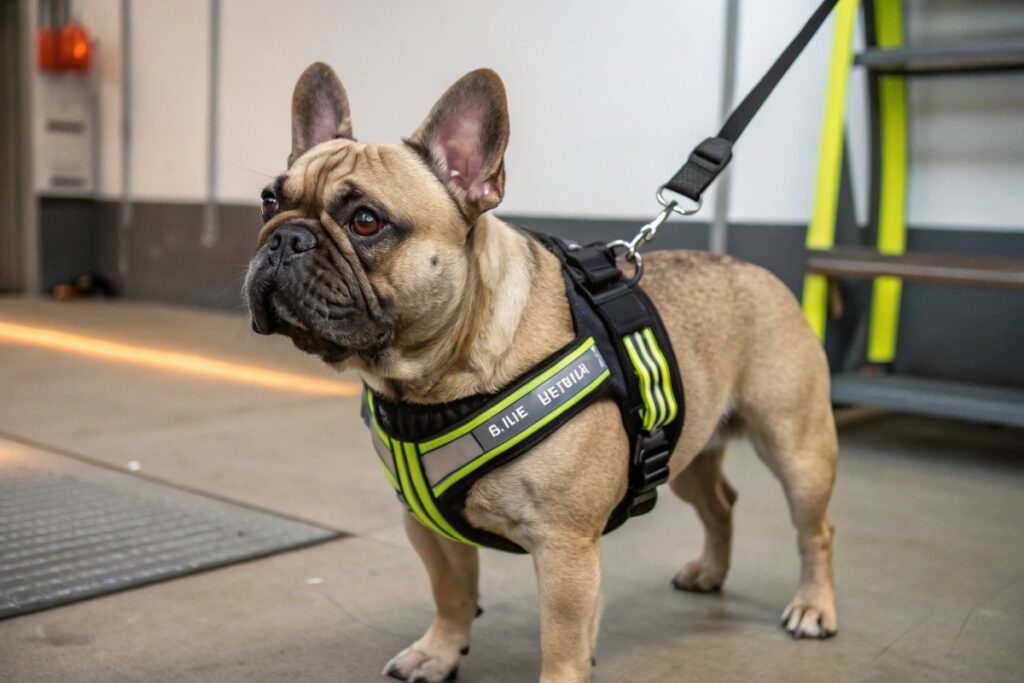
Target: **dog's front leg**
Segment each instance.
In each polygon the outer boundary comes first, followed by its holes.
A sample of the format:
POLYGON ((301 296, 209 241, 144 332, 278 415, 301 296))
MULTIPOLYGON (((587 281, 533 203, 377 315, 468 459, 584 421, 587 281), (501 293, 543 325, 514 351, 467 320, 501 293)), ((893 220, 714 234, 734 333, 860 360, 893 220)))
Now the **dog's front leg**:
POLYGON ((533 549, 541 606, 542 669, 541 683, 564 683, 590 681, 600 590, 600 553, 598 540, 591 538, 556 538, 543 542, 533 549))
POLYGON ((385 668, 384 673, 391 677, 412 682, 431 683, 454 680, 461 656, 468 652, 470 627, 478 611, 478 583, 479 567, 477 548, 442 538, 416 521, 406 512, 403 518, 406 532, 414 548, 426 566, 437 611, 434 621, 420 639, 394 657, 385 668))

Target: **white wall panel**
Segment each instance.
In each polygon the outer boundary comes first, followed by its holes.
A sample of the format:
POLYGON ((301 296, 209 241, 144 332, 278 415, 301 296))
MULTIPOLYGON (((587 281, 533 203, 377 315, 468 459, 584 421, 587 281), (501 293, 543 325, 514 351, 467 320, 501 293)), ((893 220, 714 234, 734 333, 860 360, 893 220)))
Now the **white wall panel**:
POLYGON ((394 141, 412 132, 443 90, 463 73, 484 65, 495 69, 504 78, 510 98, 512 137, 507 159, 508 179, 505 212, 592 216, 645 216, 656 210, 652 191, 672 174, 692 147, 717 126, 724 3, 663 0, 655 2, 456 2, 407 3, 305 0, 284 6, 270 0, 225 0, 222 80, 221 193, 226 201, 252 201, 268 175, 281 172, 288 149, 290 92, 299 73, 309 62, 320 58, 336 67, 349 92, 357 138, 373 141, 394 141))
POLYGON ((115 195, 119 192, 121 181, 121 86, 120 3, 114 0, 75 0, 72 14, 72 19, 87 26, 94 39, 95 55, 94 68, 90 75, 96 89, 97 107, 97 130, 99 137, 98 174, 96 189, 101 196, 115 195))
MULTIPOLYGON (((811 214, 823 109, 834 21, 830 18, 774 92, 734 149, 730 218, 735 221, 806 222, 811 214)), ((754 86, 819 4, 821 0, 791 0, 787 2, 764 0, 744 0, 741 4, 736 102, 754 86)))
POLYGON ((1002 74, 942 79, 933 78, 914 81, 908 88, 908 108, 911 118, 908 134, 911 170, 909 175, 908 212, 910 223, 933 226, 962 227, 978 226, 1024 230, 1024 74, 1002 74))
MULTIPOLYGON (((671 175, 695 143, 717 130, 724 2, 661 0, 630 4, 611 0, 551 2, 377 2, 370 0, 222 0, 219 198, 227 202, 252 202, 268 176, 281 172, 288 149, 290 90, 305 65, 319 58, 335 66, 349 90, 357 137, 373 141, 394 141, 413 130, 439 94, 460 75, 481 65, 500 72, 509 90, 512 123, 505 211, 526 214, 595 217, 645 217, 653 212, 652 189, 671 175)), ((910 185, 908 207, 910 224, 1024 228, 1024 81, 1020 75, 921 80, 910 85, 910 185)), ((203 201, 206 183, 209 0, 133 0, 133 187, 139 199, 203 201)), ((804 223, 811 211, 832 30, 831 20, 778 88, 736 148, 730 218, 735 221, 804 223)), ((119 1, 75 0, 73 14, 88 25, 97 39, 101 195, 116 195, 120 186, 120 88, 119 1)), ((819 0, 743 0, 741 4, 737 98, 743 97, 811 13, 819 0)), ((1024 11, 969 9, 911 0, 907 18, 911 39, 919 43, 1013 36, 1024 30, 1024 11)), ((864 77, 858 70, 851 79, 848 116, 859 216, 866 214, 867 145, 864 77)))
POLYGON ((206 166, 208 86, 209 0, 132 0, 132 188, 134 196, 141 199, 198 201, 204 197, 207 175, 206 166))

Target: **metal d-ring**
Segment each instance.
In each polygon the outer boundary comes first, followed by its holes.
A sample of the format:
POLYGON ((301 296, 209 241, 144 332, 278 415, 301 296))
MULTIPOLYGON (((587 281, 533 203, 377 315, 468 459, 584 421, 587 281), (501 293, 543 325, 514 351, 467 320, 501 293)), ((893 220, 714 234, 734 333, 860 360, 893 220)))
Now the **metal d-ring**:
POLYGON ((638 283, 643 273, 643 262, 641 254, 636 250, 637 242, 637 238, 630 242, 623 240, 615 240, 607 245, 613 252, 618 248, 624 249, 624 258, 634 264, 635 272, 628 282, 628 286, 633 287, 638 283))
POLYGON ((638 252, 634 252, 633 258, 630 260, 633 262, 635 270, 634 274, 628 283, 628 287, 635 287, 639 282, 643 274, 644 269, 642 255, 638 252))
POLYGON ((663 195, 667 187, 663 185, 657 190, 656 195, 657 201, 664 207, 672 206, 672 211, 681 215, 692 215, 698 212, 702 206, 702 198, 698 198, 692 208, 684 208, 679 205, 677 201, 668 199, 663 195))

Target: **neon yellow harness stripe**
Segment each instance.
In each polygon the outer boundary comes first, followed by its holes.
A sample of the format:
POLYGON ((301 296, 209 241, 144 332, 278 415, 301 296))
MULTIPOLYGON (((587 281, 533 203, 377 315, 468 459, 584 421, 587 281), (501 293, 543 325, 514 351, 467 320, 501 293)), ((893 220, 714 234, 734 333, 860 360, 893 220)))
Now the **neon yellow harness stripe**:
POLYGON ((413 486, 426 515, 430 519, 434 526, 439 527, 445 535, 463 543, 476 546, 477 545, 457 532, 447 521, 439 511, 434 503, 431 493, 424 476, 417 454, 415 444, 405 442, 404 447, 407 469, 410 474, 413 486))
POLYGON ((678 405, 672 389, 672 378, 668 368, 668 363, 651 329, 648 328, 644 330, 644 335, 657 360, 661 373, 663 393, 668 404, 668 415, 662 424, 670 424, 675 418, 678 411, 678 405))
POLYGON ((650 372, 652 380, 652 392, 655 398, 657 406, 656 416, 653 427, 659 427, 667 422, 668 412, 668 403, 663 391, 664 380, 659 366, 653 356, 654 351, 649 349, 641 331, 633 335, 636 347, 650 372))
POLYGON ((557 409, 538 422, 494 449, 479 456, 441 481, 433 490, 435 497, 439 497, 454 484, 459 481, 502 453, 513 447, 585 398, 595 389, 610 377, 610 371, 606 368, 584 389, 557 409))
MULTIPOLYGON (((879 129, 881 154, 878 229, 878 252, 885 254, 903 254, 905 247, 906 232, 905 217, 906 177, 906 93, 904 77, 897 75, 882 75, 878 81, 879 129)), ((868 361, 876 363, 885 363, 893 360, 896 348, 902 284, 900 278, 885 276, 874 280, 867 351, 868 361)), ((902 44, 902 3, 890 0, 876 3, 876 34, 879 47, 886 48, 897 47, 902 44)))
MULTIPOLYGON (((852 40, 858 0, 840 0, 836 12, 830 71, 821 138, 813 213, 806 240, 807 249, 830 249, 834 243, 837 205, 842 159, 843 135, 848 77, 852 60, 852 40)), ((803 309, 812 328, 820 339, 824 339, 827 309, 827 279, 822 275, 808 274, 804 278, 803 309)), ((881 4, 899 0, 882 0, 881 4)))
POLYGON ((395 440, 391 442, 391 447, 399 477, 399 481, 401 485, 401 491, 413 517, 422 524, 433 531, 452 540, 455 540, 434 523, 422 508, 415 490, 411 483, 403 450, 403 443, 395 440))
POLYGON ((595 344, 594 340, 591 336, 583 342, 572 352, 551 368, 533 379, 526 385, 507 397, 494 407, 479 415, 470 422, 457 429, 433 439, 420 444, 421 452, 426 453, 450 442, 471 431, 505 409, 581 356, 595 344))
POLYGON ((626 347, 628 355, 640 380, 641 386, 641 391, 643 395, 646 408, 645 407, 643 418, 643 430, 650 432, 653 426, 655 417, 654 412, 654 400, 651 391, 651 381, 650 376, 646 367, 639 356, 631 338, 627 337, 623 340, 626 347))

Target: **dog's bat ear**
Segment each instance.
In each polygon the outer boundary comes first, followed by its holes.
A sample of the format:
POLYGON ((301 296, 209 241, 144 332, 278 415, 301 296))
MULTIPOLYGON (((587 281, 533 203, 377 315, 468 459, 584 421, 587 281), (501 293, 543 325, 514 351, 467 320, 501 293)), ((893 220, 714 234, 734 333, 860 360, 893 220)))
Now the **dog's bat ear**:
POLYGON ((472 220, 499 204, 503 195, 505 175, 503 160, 510 129, 505 90, 499 75, 488 69, 479 69, 465 75, 447 90, 418 129, 407 141, 425 157, 439 177, 452 191, 466 216, 472 220))
POLYGON ((331 67, 321 62, 314 62, 303 72, 295 86, 292 101, 292 148, 288 160, 288 167, 306 151, 315 145, 334 138, 352 138, 352 129, 348 99, 342 83, 331 67))

